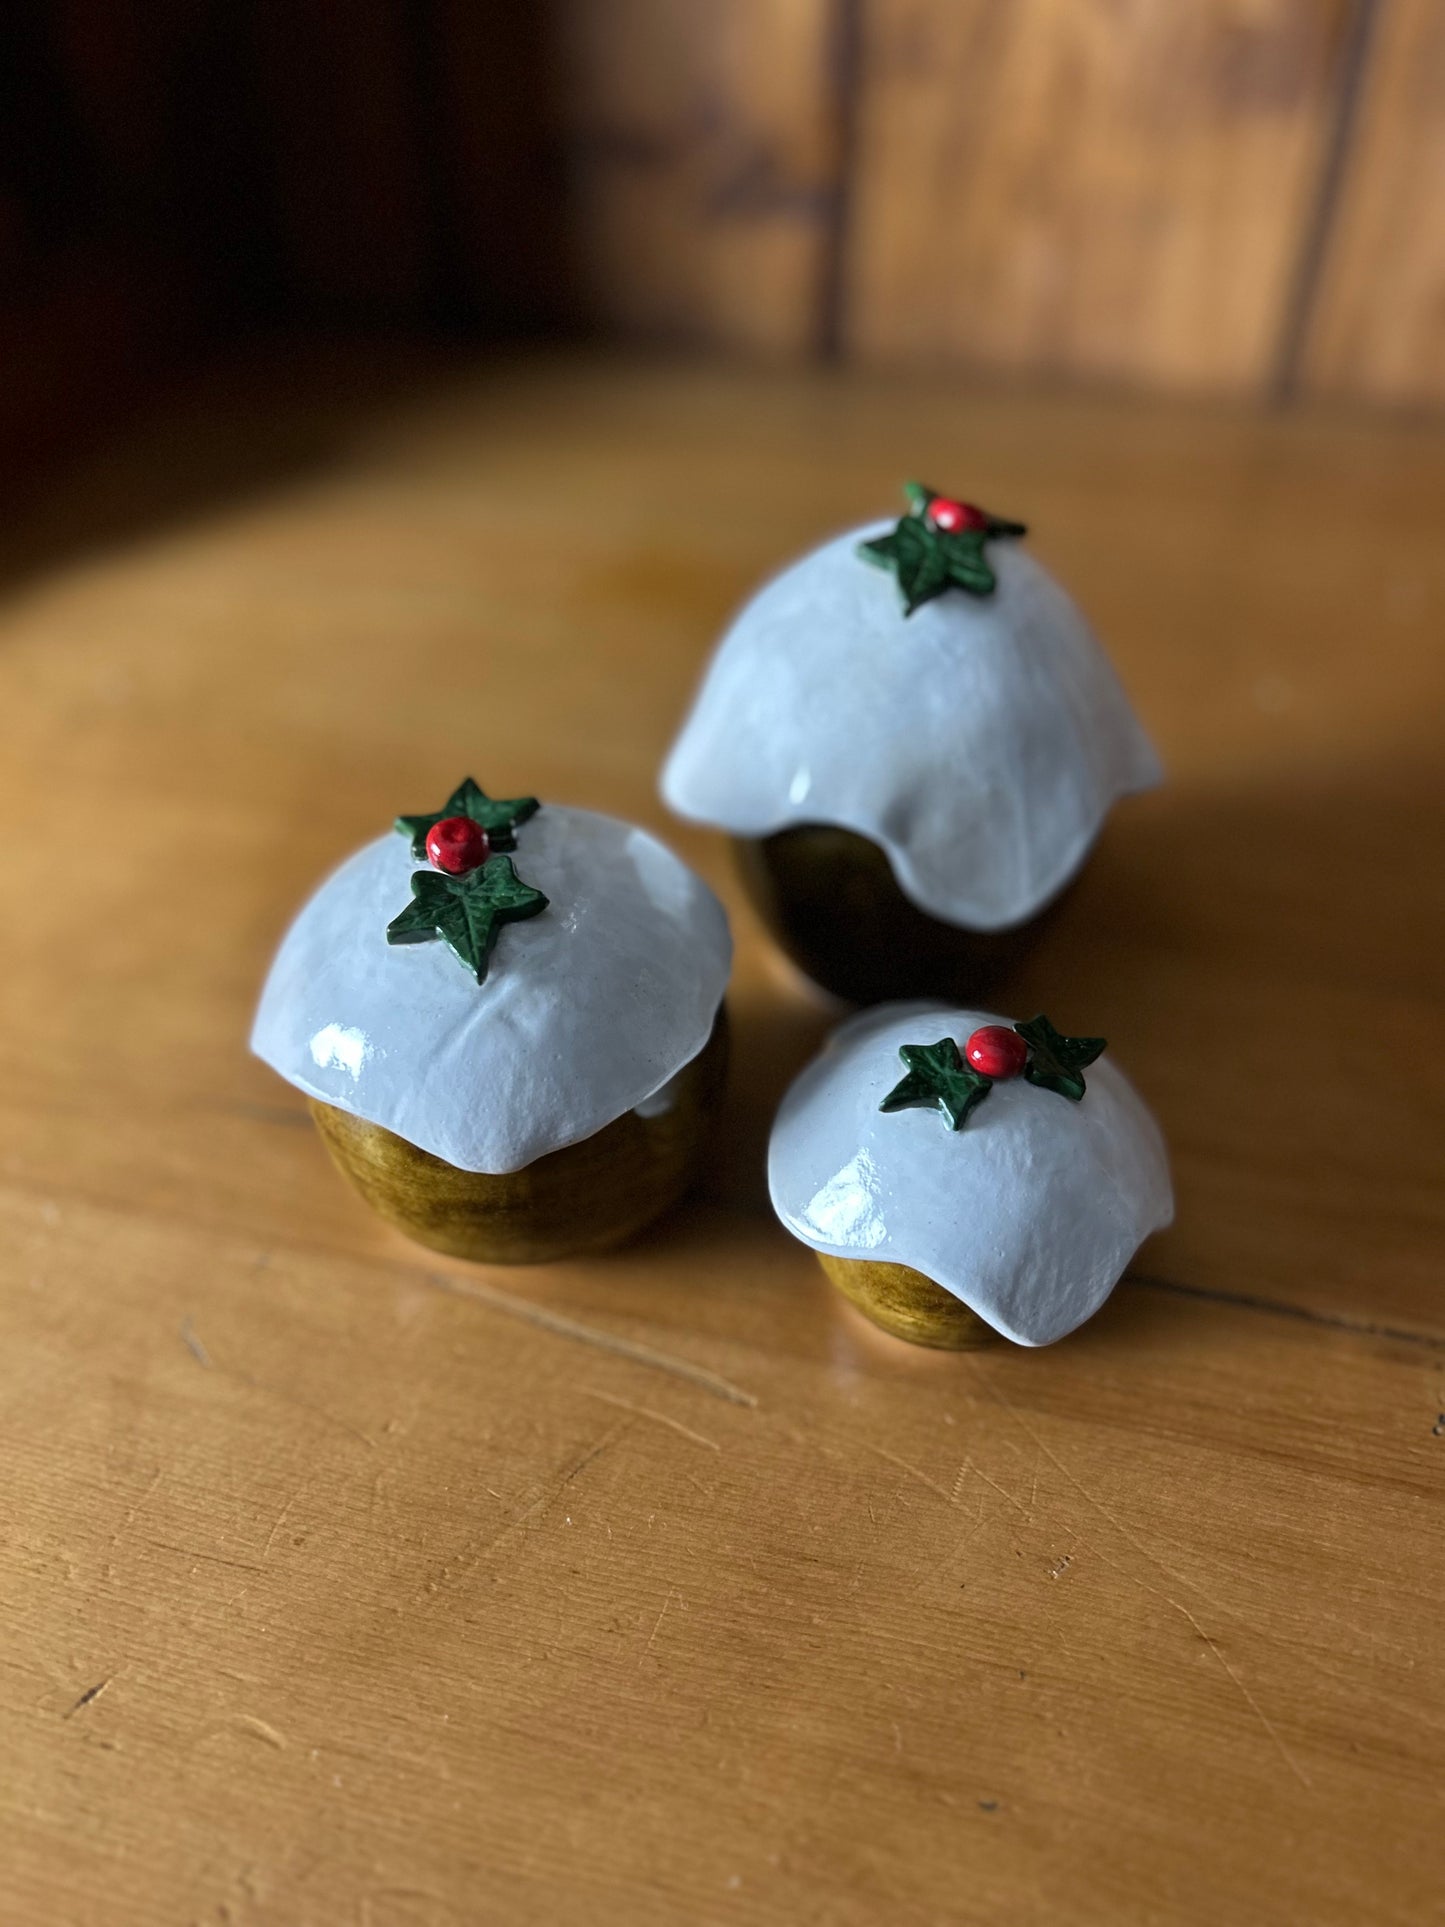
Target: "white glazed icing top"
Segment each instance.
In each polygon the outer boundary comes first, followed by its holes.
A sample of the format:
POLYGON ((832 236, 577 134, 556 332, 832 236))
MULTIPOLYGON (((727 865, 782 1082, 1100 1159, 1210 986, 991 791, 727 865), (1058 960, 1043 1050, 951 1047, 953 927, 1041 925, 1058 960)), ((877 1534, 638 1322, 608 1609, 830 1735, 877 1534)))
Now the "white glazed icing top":
POLYGON ((707 1044, 732 963, 725 912, 706 884, 643 829, 589 811, 546 805, 518 830, 512 860, 520 877, 551 899, 545 912, 501 927, 482 986, 442 940, 398 946, 386 943, 386 924, 411 901, 410 877, 418 867, 406 838, 393 832, 358 850, 310 899, 284 938, 264 987, 251 1039, 253 1050, 292 1084, 318 1099, 379 1124, 466 1171, 506 1173, 583 1138, 653 1097, 707 1044))
POLYGON ((724 636, 662 775, 662 794, 676 813, 752 838, 807 821, 841 825, 866 835, 886 850, 902 890, 920 907, 946 921, 986 931, 1030 917, 1071 878, 1117 797, 1161 781, 1161 768, 1110 664, 1076 605, 1016 539, 993 540, 986 550, 999 587, 986 599, 951 589, 905 618, 896 577, 858 557, 857 544, 894 526, 885 522, 839 536, 783 571, 744 606, 724 636))
POLYGON ((1077 1103, 1019 1078, 998 1082, 956 1133, 934 1105, 881 1113, 878 1104, 907 1072, 897 1049, 952 1036, 961 1048, 975 1027, 1012 1020, 938 1004, 892 1004, 865 1011, 841 1026, 784 1097, 769 1143, 769 1185, 774 1209, 797 1238, 830 1255, 908 1265, 944 1287, 1004 1335, 1027 1347, 1053 1343, 1090 1317, 1107 1298, 1144 1238, 1173 1221, 1173 1199, 1165 1145, 1151 1113, 1107 1055, 1086 1069, 1087 1094, 1077 1103))

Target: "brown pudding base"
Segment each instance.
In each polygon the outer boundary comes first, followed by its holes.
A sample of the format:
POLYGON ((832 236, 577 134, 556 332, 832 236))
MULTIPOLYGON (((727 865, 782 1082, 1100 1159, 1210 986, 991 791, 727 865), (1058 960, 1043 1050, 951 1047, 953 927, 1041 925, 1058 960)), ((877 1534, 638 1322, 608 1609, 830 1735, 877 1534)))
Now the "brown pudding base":
POLYGON ((487 1263, 538 1263, 599 1250, 625 1241, 681 1199, 700 1171, 722 1095, 728 1052, 727 1010, 721 1006, 708 1044, 680 1075, 669 1110, 652 1117, 626 1112, 589 1138, 542 1157, 512 1174, 465 1172, 382 1127, 314 1099, 309 1103, 314 1121, 336 1166, 373 1209, 420 1244, 456 1257, 487 1263))
POLYGON ((1018 968, 1052 920, 1067 890, 1026 922, 998 933, 971 931, 936 920, 904 896, 883 848, 853 831, 829 825, 798 825, 761 839, 732 839, 736 862, 748 898, 783 951, 814 982, 841 999, 861 1004, 911 997, 935 997, 964 1004, 986 1002, 991 989, 1018 968))
POLYGON ((871 1321, 894 1336, 924 1347, 953 1350, 973 1349, 999 1342, 1000 1335, 952 1294, 916 1270, 898 1264, 868 1260, 843 1259, 818 1252, 818 1262, 832 1283, 871 1321))

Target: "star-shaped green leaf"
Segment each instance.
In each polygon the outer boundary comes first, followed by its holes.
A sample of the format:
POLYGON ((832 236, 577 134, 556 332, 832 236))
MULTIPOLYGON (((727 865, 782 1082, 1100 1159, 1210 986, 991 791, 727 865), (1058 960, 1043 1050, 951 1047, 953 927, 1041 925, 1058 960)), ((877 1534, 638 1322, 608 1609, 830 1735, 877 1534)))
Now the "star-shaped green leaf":
POLYGON ((491 952, 503 923, 534 917, 548 906, 547 896, 518 879, 510 857, 494 855, 481 867, 459 876, 428 870, 415 871, 411 878, 413 901, 387 925, 387 943, 409 944, 441 937, 463 963, 475 971, 478 984, 485 980, 491 952))
POLYGON ((889 534, 861 543, 859 553, 865 560, 895 572, 903 598, 905 617, 951 587, 983 598, 993 592, 997 579, 984 551, 986 542, 1003 537, 1020 537, 1027 533, 1026 526, 980 511, 983 525, 955 530, 940 529, 928 516, 929 505, 939 498, 936 492, 912 481, 903 486, 911 507, 889 534))
POLYGON ((395 831, 410 838, 413 857, 420 862, 426 859, 426 837, 435 824, 450 817, 465 816, 486 830, 493 851, 504 851, 516 848, 515 828, 538 811, 539 803, 535 796, 498 800, 490 799, 469 775, 453 792, 442 809, 436 812, 397 816, 394 823, 395 831))
POLYGON ((1106 1039, 1099 1037, 1073 1038, 1060 1034, 1044 1015, 1013 1026, 1031 1047, 1024 1075, 1029 1082, 1078 1102, 1085 1095, 1086 1085, 1082 1070, 1095 1061, 1106 1048, 1106 1039))
POLYGON ((907 1074, 885 1097, 878 1108, 885 1113, 920 1104, 937 1104, 951 1130, 961 1130, 973 1108, 989 1094, 993 1080, 971 1069, 963 1061, 954 1039, 946 1036, 932 1045, 901 1045, 898 1054, 908 1068, 907 1074))

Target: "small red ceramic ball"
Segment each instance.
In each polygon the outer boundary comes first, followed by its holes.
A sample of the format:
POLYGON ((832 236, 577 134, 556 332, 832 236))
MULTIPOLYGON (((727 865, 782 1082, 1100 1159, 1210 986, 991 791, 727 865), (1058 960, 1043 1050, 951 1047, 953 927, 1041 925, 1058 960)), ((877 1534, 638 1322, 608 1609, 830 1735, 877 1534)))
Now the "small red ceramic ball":
POLYGON ((1027 1060, 1027 1043, 1015 1030, 1001 1025, 986 1025, 977 1029, 969 1036, 964 1049, 965 1060, 972 1069, 993 1079, 1008 1079, 1021 1073, 1027 1060))
POLYGON ((489 838, 483 828, 464 815, 441 819, 429 831, 426 838, 426 854, 435 867, 452 875, 462 874, 475 869, 485 862, 490 852, 489 838))
POLYGON ((945 533, 951 533, 980 528, 986 526, 986 517, 974 506, 951 499, 939 497, 930 503, 927 513, 934 525, 945 533))

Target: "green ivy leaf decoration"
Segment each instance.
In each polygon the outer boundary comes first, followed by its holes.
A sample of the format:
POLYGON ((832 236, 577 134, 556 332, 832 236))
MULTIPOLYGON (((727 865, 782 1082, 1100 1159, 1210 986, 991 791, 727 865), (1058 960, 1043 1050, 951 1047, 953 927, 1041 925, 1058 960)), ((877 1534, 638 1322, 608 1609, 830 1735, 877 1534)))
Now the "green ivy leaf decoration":
POLYGON ((1029 1082, 1077 1102, 1085 1096, 1086 1084, 1081 1072, 1099 1057, 1106 1047, 1107 1040, 1101 1037, 1076 1038, 1061 1035, 1043 1014, 1013 1027, 1031 1047, 1023 1075, 1029 1082))
POLYGON ((397 816, 393 829, 410 839, 413 857, 420 862, 426 859, 426 839, 429 832, 438 822, 457 816, 468 817, 486 831, 493 851, 506 851, 516 848, 515 827, 533 816, 540 806, 537 797, 526 797, 498 800, 490 799, 469 775, 453 792, 442 809, 436 812, 397 816))
POLYGON ((951 1130, 961 1130, 973 1109, 988 1096, 994 1080, 971 1069, 963 1061, 954 1039, 945 1037, 930 1045, 902 1045, 898 1054, 908 1068, 907 1075, 881 1100, 880 1111, 889 1112, 916 1105, 936 1104, 951 1130))
POLYGON ((937 492, 911 481, 903 486, 911 507, 889 534, 859 544, 859 555, 876 566, 891 569, 897 576, 906 616, 952 587, 981 598, 992 594, 998 583, 984 548, 990 539, 1023 537, 1027 526, 980 510, 981 525, 954 530, 941 529, 929 516, 930 504, 941 499, 937 492))
POLYGON ((408 944, 442 938, 463 963, 475 972, 477 983, 485 982, 490 955, 503 924, 536 916, 549 905, 546 895, 519 880, 509 856, 493 855, 479 868, 457 876, 430 870, 415 871, 411 878, 413 901, 388 924, 387 941, 391 944, 408 944))
MULTIPOLYGON (((951 1130, 961 1130, 976 1107, 988 1096, 995 1080, 966 1064, 954 1039, 947 1036, 930 1045, 902 1045, 898 1051, 908 1073, 883 1099, 878 1109, 888 1113, 913 1105, 937 1105, 951 1130)), ((1077 1102, 1085 1096, 1086 1086, 1082 1071, 1103 1053, 1107 1040, 1097 1037, 1077 1038, 1061 1035, 1044 1015, 1013 1026, 1029 1047, 1022 1075, 1028 1082, 1077 1102)))

